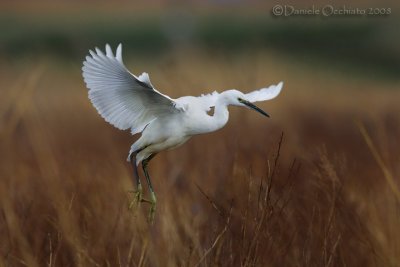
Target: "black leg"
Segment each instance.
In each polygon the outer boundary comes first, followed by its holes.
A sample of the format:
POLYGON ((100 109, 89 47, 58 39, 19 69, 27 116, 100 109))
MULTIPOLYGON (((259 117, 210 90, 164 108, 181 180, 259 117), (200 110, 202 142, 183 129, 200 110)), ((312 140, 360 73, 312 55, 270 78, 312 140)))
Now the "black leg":
POLYGON ((150 176, 149 176, 147 168, 148 164, 152 158, 154 158, 156 154, 151 154, 149 157, 142 161, 142 167, 148 184, 150 192, 153 193, 154 193, 154 191, 151 183, 150 176))
POLYGON ((150 201, 152 205, 150 209, 149 217, 149 221, 153 223, 154 221, 154 216, 156 208, 156 198, 153 187, 152 186, 149 174, 148 173, 147 168, 149 161, 157 154, 153 154, 149 156, 149 157, 142 161, 142 167, 147 181, 150 192, 150 201))
POLYGON ((140 178, 139 176, 137 167, 136 162, 136 154, 135 152, 131 154, 130 159, 133 169, 133 173, 137 188, 139 191, 139 188, 142 188, 140 178))
POLYGON ((129 209, 131 209, 135 206, 139 205, 143 200, 142 195, 143 195, 142 191, 143 192, 141 183, 136 163, 136 157, 137 153, 135 152, 131 154, 130 159, 133 169, 133 174, 136 184, 136 191, 133 192, 135 196, 134 195, 134 199, 130 202, 129 207, 129 209))

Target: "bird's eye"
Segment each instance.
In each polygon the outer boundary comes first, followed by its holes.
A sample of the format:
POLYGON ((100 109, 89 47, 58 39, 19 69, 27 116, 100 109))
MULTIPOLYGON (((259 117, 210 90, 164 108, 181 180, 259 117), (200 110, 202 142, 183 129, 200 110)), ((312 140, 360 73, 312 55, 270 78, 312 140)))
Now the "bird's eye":
POLYGON ((238 101, 241 102, 244 100, 242 98, 238 98, 238 101))

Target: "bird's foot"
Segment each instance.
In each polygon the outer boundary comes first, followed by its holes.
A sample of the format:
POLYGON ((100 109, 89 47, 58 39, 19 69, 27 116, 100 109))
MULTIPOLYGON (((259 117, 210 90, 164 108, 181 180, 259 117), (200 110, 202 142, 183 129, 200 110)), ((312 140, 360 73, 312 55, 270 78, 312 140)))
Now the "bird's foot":
POLYGON ((156 197, 154 192, 151 192, 150 195, 150 200, 149 202, 151 205, 148 217, 149 222, 152 224, 154 223, 154 220, 156 208, 156 197))
POLYGON ((133 210, 134 207, 139 207, 141 202, 148 203, 151 205, 149 212, 148 219, 150 223, 154 222, 155 213, 156 209, 156 197, 154 192, 150 192, 150 200, 143 198, 143 194, 142 187, 143 186, 139 185, 137 190, 135 191, 130 191, 128 192, 133 193, 134 196, 132 200, 130 200, 129 206, 129 210, 133 210))
POLYGON ((137 190, 135 191, 130 191, 128 192, 133 193, 134 196, 132 200, 130 201, 128 209, 131 210, 134 208, 132 207, 137 207, 139 206, 141 202, 146 201, 143 198, 143 192, 141 184, 139 184, 137 190))

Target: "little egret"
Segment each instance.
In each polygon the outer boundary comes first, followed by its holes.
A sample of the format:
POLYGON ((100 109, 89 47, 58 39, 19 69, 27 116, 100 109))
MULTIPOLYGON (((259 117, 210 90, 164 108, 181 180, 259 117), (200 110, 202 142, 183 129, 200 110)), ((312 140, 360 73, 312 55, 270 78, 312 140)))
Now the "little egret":
POLYGON ((141 137, 131 146, 127 160, 131 162, 137 189, 135 198, 138 203, 145 201, 152 203, 150 213, 154 214, 156 202, 156 198, 147 168, 149 161, 159 152, 167 149, 171 149, 181 145, 194 135, 216 131, 224 126, 229 119, 228 105, 232 105, 250 108, 269 118, 268 114, 253 104, 253 102, 269 100, 274 98, 280 93, 283 82, 245 94, 237 90, 228 90, 221 93, 215 92, 197 97, 191 96, 185 96, 173 99, 155 89, 151 82, 147 73, 136 76, 129 72, 122 60, 122 48, 121 44, 117 47, 115 56, 107 43, 104 54, 98 47, 87 56, 82 68, 84 80, 88 89, 88 95, 93 105, 101 116, 108 122, 119 129, 123 130, 130 129, 132 134, 142 133, 141 137), (142 195, 142 188, 137 168, 141 162, 150 192, 150 200, 143 200, 142 195), (211 108, 215 108, 213 116, 208 114, 211 108))

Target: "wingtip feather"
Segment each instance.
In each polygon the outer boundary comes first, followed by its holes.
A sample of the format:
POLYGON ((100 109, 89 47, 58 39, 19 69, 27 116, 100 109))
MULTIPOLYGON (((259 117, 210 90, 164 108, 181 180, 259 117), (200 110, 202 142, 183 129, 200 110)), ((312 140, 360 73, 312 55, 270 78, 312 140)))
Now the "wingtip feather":
POLYGON ((105 47, 106 51, 106 56, 110 58, 114 58, 114 56, 111 48, 109 44, 107 43, 105 47))
POLYGON ((121 63, 123 63, 122 58, 122 45, 120 42, 116 50, 116 56, 117 60, 121 63))
POLYGON ((278 95, 282 89, 283 85, 283 81, 279 82, 275 87, 275 89, 277 92, 278 95))
POLYGON ((95 47, 96 52, 98 56, 105 56, 103 52, 97 47, 95 47))

